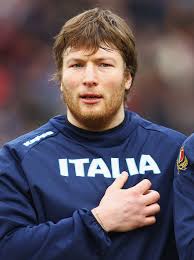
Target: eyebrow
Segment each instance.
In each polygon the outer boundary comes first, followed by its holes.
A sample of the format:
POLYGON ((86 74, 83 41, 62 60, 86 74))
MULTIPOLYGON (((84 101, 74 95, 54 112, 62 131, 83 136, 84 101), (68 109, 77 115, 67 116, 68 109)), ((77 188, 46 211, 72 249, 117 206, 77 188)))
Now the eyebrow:
MULTIPOLYGON (((83 62, 87 61, 87 58, 72 58, 74 57, 67 59, 66 63, 67 65, 71 63, 72 62, 83 62)), ((106 57, 98 58, 97 58, 92 59, 98 62, 105 61, 110 61, 114 63, 116 62, 114 58, 108 57, 104 56, 106 57)))

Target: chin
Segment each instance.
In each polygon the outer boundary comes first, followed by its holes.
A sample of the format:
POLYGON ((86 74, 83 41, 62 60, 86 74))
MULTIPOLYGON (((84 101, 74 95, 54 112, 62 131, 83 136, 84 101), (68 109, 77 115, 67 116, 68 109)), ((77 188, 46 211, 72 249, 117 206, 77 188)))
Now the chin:
POLYGON ((92 110, 85 112, 85 111, 79 114, 80 119, 90 121, 102 120, 105 116, 107 114, 103 112, 105 111, 93 111, 92 110))

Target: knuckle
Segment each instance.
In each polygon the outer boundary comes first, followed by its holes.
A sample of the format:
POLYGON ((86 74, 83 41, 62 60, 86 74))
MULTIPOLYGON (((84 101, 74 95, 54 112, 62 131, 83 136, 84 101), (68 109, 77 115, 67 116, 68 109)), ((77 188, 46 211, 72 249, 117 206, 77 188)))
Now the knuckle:
POLYGON ((160 195, 157 191, 153 190, 152 193, 153 198, 157 201, 160 199, 160 195))
POLYGON ((160 210, 160 205, 158 204, 156 204, 156 211, 159 212, 160 210))
POLYGON ((154 215, 152 218, 152 224, 156 223, 156 217, 154 215))
POLYGON ((155 191, 156 195, 157 198, 160 199, 160 195, 159 192, 155 191))
POLYGON ((136 197, 140 194, 139 193, 137 189, 134 188, 136 187, 133 187, 129 189, 129 194, 132 196, 136 197))

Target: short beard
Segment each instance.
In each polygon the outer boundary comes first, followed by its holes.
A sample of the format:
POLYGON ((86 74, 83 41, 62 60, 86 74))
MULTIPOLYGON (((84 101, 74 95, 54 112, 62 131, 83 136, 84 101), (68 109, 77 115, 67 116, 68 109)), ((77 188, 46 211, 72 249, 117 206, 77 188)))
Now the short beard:
POLYGON ((111 99, 111 103, 105 103, 105 107, 103 111, 101 112, 97 112, 92 110, 88 113, 84 113, 78 106, 76 110, 76 99, 74 102, 70 91, 64 87, 63 90, 63 99, 66 104, 68 109, 75 119, 82 127, 91 131, 102 131, 109 128, 115 117, 115 116, 121 107, 122 105, 124 108, 124 98, 125 92, 124 87, 124 83, 122 83, 120 87, 114 94, 111 99))
POLYGON ((84 126, 84 128, 89 130, 92 131, 102 131, 109 128, 108 126, 110 125, 113 120, 115 115, 119 108, 117 109, 109 109, 108 113, 103 113, 99 114, 99 112, 96 116, 96 114, 91 112, 90 115, 79 114, 77 113, 69 107, 68 108, 69 110, 76 120, 81 123, 82 126, 84 126))

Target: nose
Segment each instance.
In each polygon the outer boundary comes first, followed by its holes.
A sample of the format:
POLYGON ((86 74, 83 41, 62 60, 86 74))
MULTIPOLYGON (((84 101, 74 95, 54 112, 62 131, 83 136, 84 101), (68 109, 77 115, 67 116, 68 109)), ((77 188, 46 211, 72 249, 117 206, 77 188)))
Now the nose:
POLYGON ((92 64, 87 64, 84 71, 83 81, 83 85, 88 86, 86 87, 91 87, 99 85, 98 84, 97 77, 97 73, 94 65, 92 64))

